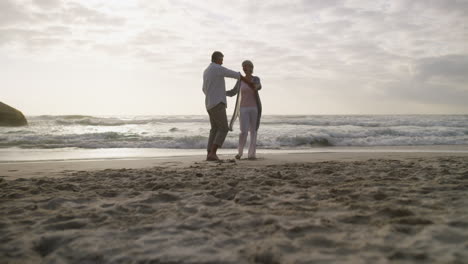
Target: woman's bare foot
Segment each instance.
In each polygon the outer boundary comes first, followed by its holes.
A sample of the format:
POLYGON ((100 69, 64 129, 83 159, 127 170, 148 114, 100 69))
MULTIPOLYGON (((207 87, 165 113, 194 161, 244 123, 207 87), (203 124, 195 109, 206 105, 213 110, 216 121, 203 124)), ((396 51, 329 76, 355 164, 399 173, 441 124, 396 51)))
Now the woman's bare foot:
POLYGON ((258 159, 254 156, 252 157, 248 157, 249 160, 254 160, 258 159))

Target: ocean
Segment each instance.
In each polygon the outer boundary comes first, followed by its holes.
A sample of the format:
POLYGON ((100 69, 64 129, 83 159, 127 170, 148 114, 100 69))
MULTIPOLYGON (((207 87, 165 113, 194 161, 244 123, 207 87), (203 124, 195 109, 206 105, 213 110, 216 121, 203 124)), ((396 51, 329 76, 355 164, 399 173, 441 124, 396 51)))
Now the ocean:
MULTIPOLYGON (((195 154, 205 153, 206 144, 210 127, 207 115, 167 116, 97 116, 69 115, 57 116, 28 116, 29 126, 23 127, 0 127, 0 161, 89 158, 115 158, 195 154)), ((257 141, 259 152, 292 151, 309 151, 348 147, 431 146, 443 146, 468 145, 468 115, 313 115, 291 116, 265 115, 262 119, 257 141)), ((229 133, 223 148, 226 153, 233 153, 237 145, 239 130, 238 121, 233 131, 229 133)))

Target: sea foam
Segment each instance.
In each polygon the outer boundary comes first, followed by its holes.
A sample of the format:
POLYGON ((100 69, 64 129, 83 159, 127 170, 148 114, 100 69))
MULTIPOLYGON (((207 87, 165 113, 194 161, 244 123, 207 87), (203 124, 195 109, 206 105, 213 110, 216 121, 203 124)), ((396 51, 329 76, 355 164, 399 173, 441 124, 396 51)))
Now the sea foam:
MULTIPOLYGON (((327 147, 332 146, 403 146, 426 145, 468 145, 468 115, 405 115, 403 116, 264 116, 258 133, 258 147, 266 149, 327 147)), ((30 126, 17 128, 4 127, 0 128, 0 148, 18 147, 23 148, 84 148, 88 149, 103 148, 162 148, 185 149, 202 149, 206 147, 210 126, 207 116, 90 116, 75 115, 71 116, 38 116, 28 117, 30 126)), ((228 134, 224 148, 236 148, 239 133, 238 122, 233 131, 228 134)))

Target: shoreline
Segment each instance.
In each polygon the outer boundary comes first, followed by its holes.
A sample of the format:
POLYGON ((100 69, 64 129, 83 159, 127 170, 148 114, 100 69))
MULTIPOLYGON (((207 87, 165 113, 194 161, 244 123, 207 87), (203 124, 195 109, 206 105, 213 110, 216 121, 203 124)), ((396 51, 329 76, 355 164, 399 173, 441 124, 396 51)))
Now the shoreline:
MULTIPOLYGON (((144 158, 110 159, 67 160, 51 161, 0 162, 0 178, 9 179, 43 177, 43 176, 54 177, 63 177, 64 173, 72 171, 90 171, 110 169, 141 169, 162 166, 169 168, 185 168, 198 163, 213 165, 219 164, 216 162, 207 162, 204 155, 189 155, 191 156, 152 157, 144 158)), ((258 154, 258 159, 253 161, 242 159, 236 163, 245 166, 256 167, 281 164, 298 163, 313 163, 331 161, 341 162, 346 161, 366 161, 372 159, 392 159, 401 160, 423 158, 446 157, 468 157, 468 152, 406 152, 402 151, 388 152, 369 152, 362 151, 358 152, 312 152, 282 153, 258 154)), ((234 154, 221 154, 219 156, 226 163, 234 161, 234 154)))
MULTIPOLYGON (((204 156, 205 150, 200 149, 165 149, 143 148, 119 148, 97 149, 64 148, 58 149, 32 149, 10 148, 0 149, 0 164, 11 163, 46 162, 86 161, 125 160, 144 159, 175 158, 197 156, 204 156)), ((326 147, 302 148, 288 149, 257 149, 258 155, 285 154, 334 153, 420 153, 428 152, 431 153, 468 153, 468 145, 420 145, 416 146, 352 146, 342 147, 338 146, 326 147)), ((220 149, 219 154, 223 156, 230 155, 234 156, 238 151, 235 149, 220 149)))

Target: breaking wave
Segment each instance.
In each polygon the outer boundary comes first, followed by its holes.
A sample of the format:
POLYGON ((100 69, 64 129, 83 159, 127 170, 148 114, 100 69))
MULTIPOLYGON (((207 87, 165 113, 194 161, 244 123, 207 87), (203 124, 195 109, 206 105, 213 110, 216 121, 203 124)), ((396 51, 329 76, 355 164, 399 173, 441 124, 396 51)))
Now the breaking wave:
MULTIPOLYGON (((0 127, 0 148, 18 147, 23 148, 66 148, 71 147, 92 149, 97 148, 164 148, 187 149, 205 149, 209 130, 209 122, 207 116, 106 116, 68 115, 66 116, 42 116, 28 117, 30 126, 17 128, 6 127, 0 127)), ((451 116, 267 116, 263 117, 258 136, 258 148, 274 149, 283 148, 305 148, 339 146, 400 146, 423 145, 468 145, 468 115, 453 115, 451 116)), ((238 127, 234 127, 234 132, 230 132, 223 147, 228 148, 237 148, 238 127)))

